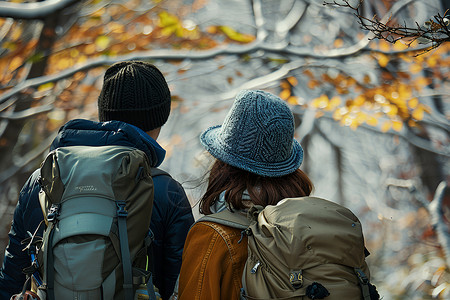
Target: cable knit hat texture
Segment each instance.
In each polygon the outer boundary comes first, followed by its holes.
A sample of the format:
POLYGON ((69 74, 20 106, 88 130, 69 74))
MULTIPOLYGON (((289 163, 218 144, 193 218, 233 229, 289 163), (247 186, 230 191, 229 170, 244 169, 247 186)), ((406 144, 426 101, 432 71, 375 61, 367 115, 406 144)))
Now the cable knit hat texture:
POLYGON ((162 126, 168 119, 170 112, 171 98, 168 86, 162 73, 153 65, 149 63, 140 61, 127 61, 113 64, 105 73, 103 87, 98 99, 98 106, 99 120, 102 122, 114 120, 121 121, 134 125, 145 131, 148 131, 162 126))
POLYGON ((294 138, 294 132, 295 128, 293 115, 288 105, 278 97, 270 93, 263 91, 244 90, 238 94, 222 125, 214 126, 207 129, 200 136, 201 143, 212 156, 228 164, 265 177, 278 177, 292 173, 300 167, 303 159, 303 150, 301 146, 294 138))

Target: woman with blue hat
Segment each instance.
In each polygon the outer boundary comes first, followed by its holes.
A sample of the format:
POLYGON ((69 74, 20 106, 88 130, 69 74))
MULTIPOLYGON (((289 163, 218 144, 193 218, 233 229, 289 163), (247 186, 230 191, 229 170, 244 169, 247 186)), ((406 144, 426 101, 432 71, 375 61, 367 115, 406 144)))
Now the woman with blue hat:
MULTIPOLYGON (((226 210, 238 214, 244 213, 253 205, 265 206, 275 205, 284 198, 308 196, 314 187, 306 174, 299 169, 303 159, 303 149, 294 138, 295 127, 293 114, 287 104, 277 96, 264 91, 244 90, 238 94, 222 125, 210 127, 201 134, 200 140, 205 149, 216 159, 209 174, 208 187, 200 202, 200 212, 208 216, 226 210)), ((247 255, 247 237, 241 235, 242 230, 202 219, 191 228, 186 241, 183 256, 183 262, 179 280, 179 299, 238 300, 242 286, 241 279, 247 255)))

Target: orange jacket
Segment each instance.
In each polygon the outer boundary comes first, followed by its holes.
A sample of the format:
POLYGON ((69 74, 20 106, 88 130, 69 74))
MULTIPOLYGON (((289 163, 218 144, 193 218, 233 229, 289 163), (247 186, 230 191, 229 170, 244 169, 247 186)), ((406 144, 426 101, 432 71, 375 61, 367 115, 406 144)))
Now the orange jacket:
POLYGON ((241 238, 241 230, 210 222, 199 222, 190 229, 188 234, 183 252, 182 265, 180 274, 178 296, 180 300, 239 300, 242 285, 241 278, 247 255, 247 237, 245 236, 239 244, 238 242, 241 238))

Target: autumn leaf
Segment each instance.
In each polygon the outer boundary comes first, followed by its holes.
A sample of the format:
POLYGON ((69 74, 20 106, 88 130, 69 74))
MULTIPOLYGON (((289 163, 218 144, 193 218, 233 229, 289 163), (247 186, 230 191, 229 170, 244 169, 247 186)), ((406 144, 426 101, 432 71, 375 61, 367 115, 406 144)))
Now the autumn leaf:
POLYGON ((37 90, 40 92, 46 91, 51 89, 56 85, 52 82, 48 82, 50 83, 43 84, 38 87, 37 90))
POLYGON ((324 108, 328 106, 329 102, 328 96, 324 95, 321 96, 317 98, 312 101, 311 105, 316 108, 324 108))
POLYGON ((96 49, 97 51, 101 51, 105 50, 108 46, 110 42, 110 38, 107 36, 103 35, 98 37, 97 37, 95 41, 96 49))
POLYGON ((334 46, 335 48, 339 48, 343 46, 344 44, 343 40, 341 39, 336 39, 334 42, 334 46))
POLYGON ((409 48, 406 44, 398 40, 398 41, 395 42, 393 48, 395 49, 393 50, 400 51, 405 50, 409 48))
POLYGON ((417 107, 412 113, 412 116, 414 119, 419 121, 423 119, 424 115, 424 111, 421 106, 417 107))
POLYGON ((384 54, 380 53, 378 56, 378 62, 381 67, 386 67, 390 60, 388 56, 384 54))
POLYGON ((289 104, 293 105, 297 105, 300 104, 299 101, 298 97, 296 96, 291 96, 286 100, 289 104))
POLYGON ((380 50, 385 51, 386 51, 386 52, 391 50, 391 43, 388 42, 384 40, 380 40, 378 46, 380 50))
POLYGON ((313 79, 309 81, 308 80, 307 86, 311 89, 313 89, 321 84, 320 83, 318 80, 313 79))
POLYGON ((422 71, 423 69, 422 65, 417 63, 413 63, 409 68, 410 72, 414 74, 416 74, 422 71))
POLYGON ((283 90, 282 90, 279 96, 280 98, 284 100, 288 99, 291 95, 291 91, 289 89, 285 89, 283 90))
POLYGON ((232 28, 228 26, 219 26, 219 28, 226 36, 232 40, 243 43, 247 43, 252 42, 255 38, 254 36, 247 34, 240 33, 236 31, 232 28))
POLYGON ((419 103, 419 100, 417 98, 413 98, 408 101, 408 106, 412 109, 418 108, 417 107, 419 103))
POLYGON ((297 78, 296 78, 292 76, 290 77, 288 77, 287 80, 292 86, 296 86, 298 83, 298 82, 297 78))
POLYGON ((387 120, 383 122, 381 126, 381 130, 382 132, 386 132, 390 130, 392 125, 392 122, 389 120, 387 120))
POLYGON ((392 123, 392 129, 398 132, 400 132, 402 130, 403 126, 403 122, 402 122, 398 120, 393 120, 392 123))
POLYGON ((371 126, 375 126, 374 127, 378 125, 378 119, 376 117, 372 116, 367 116, 366 121, 367 124, 371 126))

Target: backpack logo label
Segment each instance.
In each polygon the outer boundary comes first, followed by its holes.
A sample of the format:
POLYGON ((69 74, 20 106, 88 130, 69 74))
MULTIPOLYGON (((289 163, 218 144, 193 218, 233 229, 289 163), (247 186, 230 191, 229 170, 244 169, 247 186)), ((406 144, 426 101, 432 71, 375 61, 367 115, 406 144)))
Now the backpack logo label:
POLYGON ((91 185, 86 185, 84 186, 77 186, 76 185, 75 190, 81 193, 82 192, 90 192, 95 191, 98 189, 95 186, 91 185))

